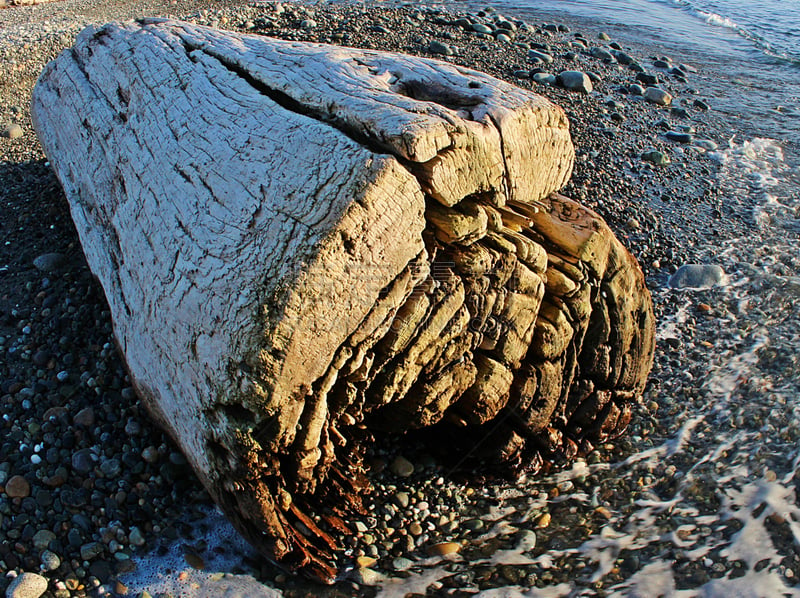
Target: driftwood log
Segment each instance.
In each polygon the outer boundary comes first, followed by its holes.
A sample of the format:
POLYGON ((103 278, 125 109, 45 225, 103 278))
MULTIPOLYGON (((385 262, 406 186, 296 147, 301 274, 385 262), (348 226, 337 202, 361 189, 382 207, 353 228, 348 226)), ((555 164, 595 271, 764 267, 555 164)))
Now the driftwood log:
POLYGON ((175 438, 215 500, 246 538, 273 561, 329 582, 337 575, 340 541, 368 483, 360 468, 360 447, 375 431, 399 432, 437 425, 482 442, 483 456, 524 470, 622 432, 653 361, 654 327, 651 300, 638 264, 597 214, 556 193, 570 177, 574 156, 566 117, 561 109, 537 95, 480 73, 441 62, 401 55, 239 35, 173 21, 146 20, 85 30, 74 45, 46 67, 34 91, 33 114, 37 133, 65 190, 86 256, 109 301, 117 341, 136 389, 153 414, 175 438))

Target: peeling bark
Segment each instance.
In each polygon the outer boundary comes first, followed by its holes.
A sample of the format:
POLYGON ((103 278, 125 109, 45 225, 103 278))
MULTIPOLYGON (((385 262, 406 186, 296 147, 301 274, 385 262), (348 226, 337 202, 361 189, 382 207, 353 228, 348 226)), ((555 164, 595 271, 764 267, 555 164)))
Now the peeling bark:
POLYGON ((652 364, 654 333, 652 305, 639 266, 596 214, 558 193, 571 172, 573 153, 565 113, 543 98, 480 73, 443 63, 400 55, 239 35, 173 21, 146 20, 83 31, 73 48, 48 65, 34 90, 33 113, 36 130, 65 190, 89 265, 103 286, 112 313, 116 338, 140 397, 179 444, 216 501, 248 540, 275 562, 329 583, 339 571, 340 539, 369 486, 359 462, 363 443, 377 430, 399 432, 441 424, 458 428, 465 439, 490 433, 487 456, 527 471, 622 432, 652 364))

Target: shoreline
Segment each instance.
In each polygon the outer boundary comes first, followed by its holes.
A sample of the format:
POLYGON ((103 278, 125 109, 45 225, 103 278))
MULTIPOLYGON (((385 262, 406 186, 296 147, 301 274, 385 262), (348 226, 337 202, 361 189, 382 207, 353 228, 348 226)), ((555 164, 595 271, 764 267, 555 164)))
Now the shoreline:
MULTIPOLYGON (((637 83, 634 70, 583 53, 573 31, 551 31, 536 24, 514 41, 544 45, 526 48, 469 33, 452 22, 469 15, 350 5, 287 6, 280 14, 269 4, 203 2, 202 7, 222 5, 221 12, 196 13, 195 22, 284 37, 400 51, 448 60, 485 72, 545 95, 568 111, 577 155, 575 173, 563 193, 599 212, 642 264, 656 305, 661 340, 644 404, 621 440, 590 455, 580 468, 519 484, 446 481, 435 486, 442 472, 420 452, 411 460, 425 465, 411 482, 378 476, 388 503, 408 483, 413 513, 398 515, 400 525, 413 523, 415 503, 440 501, 457 512, 452 532, 435 531, 462 544, 466 562, 494 561, 458 570, 472 574, 453 581, 453 573, 442 570, 433 582, 447 589, 454 583, 476 588, 551 586, 573 582, 595 593, 615 584, 634 583, 645 557, 658 560, 657 542, 638 548, 643 558, 613 566, 595 581, 591 563, 600 549, 573 550, 632 516, 626 496, 650 501, 687 482, 692 472, 676 477, 664 463, 649 463, 641 485, 613 465, 650 452, 692 460, 679 448, 658 453, 681 429, 690 435, 704 427, 709 396, 727 406, 744 383, 735 379, 723 389, 698 381, 725 369, 730 350, 741 347, 743 356, 763 352, 748 334, 727 336, 718 329, 737 317, 735 305, 740 288, 677 293, 664 288, 668 277, 682 264, 713 259, 708 247, 728 247, 717 256, 740 268, 739 256, 758 246, 762 232, 749 215, 759 207, 753 195, 728 193, 720 182, 731 163, 717 158, 734 132, 716 113, 696 107, 689 71, 686 85, 653 65, 652 48, 622 48, 640 61, 647 73, 661 75, 688 118, 619 89, 637 83), (595 72, 595 93, 586 95, 532 81, 530 71, 537 67, 553 74, 569 69, 595 72), (691 144, 666 140, 665 131, 685 132, 684 126, 694 126, 691 144), (503 551, 518 551, 520 576, 497 556, 503 551), (528 60, 529 49, 551 54, 554 63, 535 65, 528 60), (452 57, 427 52, 433 40, 457 50, 452 57), (671 159, 660 167, 641 157, 652 149, 671 159), (497 512, 503 504, 533 513, 527 519, 497 512), (536 549, 520 547, 525 532, 534 533, 536 549), (548 557, 569 567, 545 566, 548 557)), ((0 139, 0 222, 7 242, 0 250, 0 408, 5 415, 0 487, 21 474, 28 483, 27 495, 0 502, 0 557, 10 570, 41 572, 44 551, 59 557, 59 565, 43 575, 52 580, 49 592, 62 597, 121 591, 132 560, 169 543, 183 543, 186 568, 212 561, 213 546, 193 532, 188 522, 201 523, 210 500, 172 444, 138 408, 114 347, 105 301, 89 273, 57 182, 45 165, 23 102, 46 58, 68 42, 75 29, 34 23, 0 28, 0 52, 19 60, 0 89, 2 126, 14 119, 24 130, 21 139, 0 139), (35 34, 37 25, 45 42, 17 57, 5 41, 35 34), (48 264, 36 258, 56 254, 48 264)), ((99 6, 77 0, 26 7, 31 13, 41 8, 50 23, 153 12, 188 14, 198 5, 186 2, 99 6)), ((380 561, 365 570, 413 580, 421 551, 412 541, 396 554, 362 532, 353 552, 368 558, 373 545, 380 561)), ((271 566, 246 560, 244 570, 294 596, 309 589, 271 566)), ((702 558, 690 559, 672 547, 672 560, 690 564, 672 575, 683 585, 708 583, 702 558)), ((350 581, 324 592, 371 592, 358 570, 350 581)), ((611 41, 583 32, 587 48, 608 48, 611 41)), ((715 557, 713 564, 724 563, 719 575, 731 575, 737 561, 715 557)), ((800 577, 800 558, 783 571, 800 577)), ((733 367, 750 367, 733 355, 733 367)), ((0 591, 11 581, 3 577, 0 591)))

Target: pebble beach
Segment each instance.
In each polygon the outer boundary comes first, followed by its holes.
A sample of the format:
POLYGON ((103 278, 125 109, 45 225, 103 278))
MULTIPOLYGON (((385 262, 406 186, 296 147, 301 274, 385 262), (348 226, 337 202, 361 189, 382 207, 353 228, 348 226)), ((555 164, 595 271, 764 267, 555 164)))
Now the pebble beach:
POLYGON ((623 44, 601 29, 452 5, 390 5, 156 1, 142 2, 65 1, 0 9, 0 232, 0 591, 13 598, 101 596, 470 596, 800 596, 800 509, 797 504, 800 425, 800 335, 800 193, 785 193, 778 182, 800 180, 782 145, 748 124, 746 130, 715 110, 715 97, 703 91, 710 74, 702 65, 651 46, 623 44), (574 176, 562 192, 599 212, 640 261, 656 306, 658 342, 650 384, 625 436, 568 465, 528 479, 509 481, 484 472, 467 472, 402 437, 377 446, 369 457, 374 485, 370 516, 356 522, 347 549, 351 562, 336 585, 322 588, 287 574, 253 554, 225 522, 175 446, 139 406, 114 341, 108 306, 86 263, 64 197, 35 137, 29 114, 30 92, 45 63, 67 47, 84 26, 148 15, 172 17, 246 33, 403 52, 439 59, 480 70, 548 97, 566 110, 577 155, 574 176))

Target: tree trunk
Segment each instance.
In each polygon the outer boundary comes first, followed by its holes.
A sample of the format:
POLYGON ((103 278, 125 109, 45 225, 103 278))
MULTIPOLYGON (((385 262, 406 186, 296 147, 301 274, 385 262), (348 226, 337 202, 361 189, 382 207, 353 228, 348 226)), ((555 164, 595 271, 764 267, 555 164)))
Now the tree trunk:
POLYGON ((179 443, 209 492, 245 537, 275 562, 330 582, 336 574, 338 545, 367 485, 359 466, 359 443, 371 432, 399 432, 438 424, 459 428, 464 438, 491 433, 490 449, 499 461, 526 468, 623 431, 652 363, 654 336, 652 304, 638 264, 595 213, 556 193, 570 176, 574 154, 564 111, 541 97, 475 71, 409 56, 239 35, 173 21, 149 20, 83 31, 75 45, 47 66, 34 91, 33 114, 38 135, 64 188, 90 267, 102 284, 111 309, 117 341, 142 400, 179 443))

